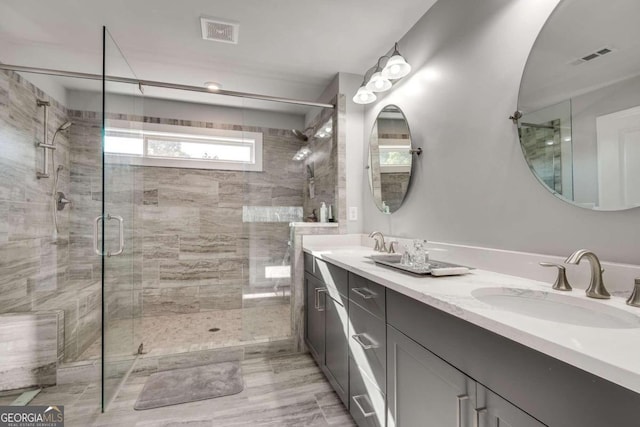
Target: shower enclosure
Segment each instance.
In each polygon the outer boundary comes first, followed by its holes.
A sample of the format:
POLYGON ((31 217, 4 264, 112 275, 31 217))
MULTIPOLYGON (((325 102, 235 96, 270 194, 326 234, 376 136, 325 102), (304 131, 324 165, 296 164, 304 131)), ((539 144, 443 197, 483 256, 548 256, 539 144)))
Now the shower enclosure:
POLYGON ((308 164, 316 164, 316 194, 324 198, 336 181, 328 178, 323 165, 330 165, 331 144, 320 143, 334 137, 325 130, 335 126, 329 106, 311 103, 285 105, 266 99, 231 98, 181 89, 186 86, 142 84, 109 33, 103 29, 103 75, 96 76, 21 67, 12 71, 0 64, 0 302, 0 339, 4 343, 19 339, 20 347, 0 343, 0 356, 16 362, 0 369, 0 392, 63 384, 84 384, 83 396, 104 410, 115 397, 122 382, 132 370, 149 372, 293 351, 289 241, 289 222, 301 221, 319 199, 309 200, 308 164), (314 142, 318 148, 306 162, 299 158, 314 142), (308 139, 298 137, 291 129, 305 129, 308 139), (49 166, 49 177, 39 176, 45 161, 49 166), (49 102, 45 121, 40 101, 49 102))

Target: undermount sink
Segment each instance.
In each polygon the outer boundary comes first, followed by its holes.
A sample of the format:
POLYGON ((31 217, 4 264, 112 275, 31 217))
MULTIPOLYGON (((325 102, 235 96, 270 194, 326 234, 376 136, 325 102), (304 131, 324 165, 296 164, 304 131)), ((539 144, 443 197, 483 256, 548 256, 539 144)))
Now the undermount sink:
POLYGON ((597 301, 591 301, 584 298, 573 297, 549 292, 516 288, 498 287, 478 289, 470 294, 478 300, 500 310, 516 313, 525 316, 556 322, 596 328, 621 329, 629 329, 640 328, 640 317, 634 315, 625 311, 597 301))

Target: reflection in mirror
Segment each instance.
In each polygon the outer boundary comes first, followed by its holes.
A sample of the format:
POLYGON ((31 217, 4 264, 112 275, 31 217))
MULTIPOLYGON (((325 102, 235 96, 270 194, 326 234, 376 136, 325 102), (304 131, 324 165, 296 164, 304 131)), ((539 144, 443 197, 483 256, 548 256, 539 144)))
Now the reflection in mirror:
POLYGON ((636 22, 640 12, 640 3, 636 0, 617 0, 610 2, 595 0, 563 0, 545 24, 529 56, 521 84, 518 108, 522 113, 518 123, 521 146, 530 168, 542 184, 558 197, 582 207, 600 210, 620 210, 640 206, 640 43, 640 27, 636 22))
POLYGON ((381 212, 389 214, 399 209, 405 197, 410 182, 412 162, 411 145, 411 137, 407 121, 401 110, 396 105, 387 105, 379 114, 373 127, 370 138, 369 145, 368 172, 370 186, 375 204, 381 212))

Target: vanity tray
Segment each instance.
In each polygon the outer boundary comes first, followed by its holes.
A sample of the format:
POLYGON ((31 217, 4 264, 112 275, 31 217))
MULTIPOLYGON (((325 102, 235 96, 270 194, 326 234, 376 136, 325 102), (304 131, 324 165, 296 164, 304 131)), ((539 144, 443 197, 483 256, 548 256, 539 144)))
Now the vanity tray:
POLYGON ((373 255, 369 256, 375 263, 384 266, 389 267, 412 274, 422 276, 435 275, 433 276, 444 275, 452 275, 465 274, 473 268, 456 264, 433 260, 430 260, 426 263, 430 266, 425 270, 417 270, 410 266, 402 265, 400 262, 400 256, 382 254, 384 255, 373 255))

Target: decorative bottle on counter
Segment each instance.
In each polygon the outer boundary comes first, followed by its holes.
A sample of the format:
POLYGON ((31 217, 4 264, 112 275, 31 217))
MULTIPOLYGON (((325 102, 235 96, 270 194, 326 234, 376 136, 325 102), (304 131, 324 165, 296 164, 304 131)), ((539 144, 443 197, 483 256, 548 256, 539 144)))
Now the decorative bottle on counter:
POLYGON ((327 207, 325 203, 326 202, 322 202, 320 209, 320 222, 324 223, 327 222, 327 207))

